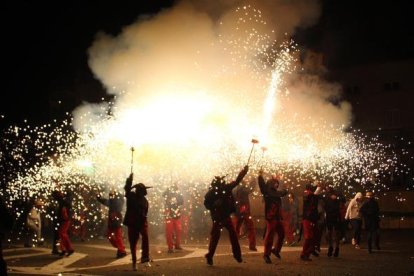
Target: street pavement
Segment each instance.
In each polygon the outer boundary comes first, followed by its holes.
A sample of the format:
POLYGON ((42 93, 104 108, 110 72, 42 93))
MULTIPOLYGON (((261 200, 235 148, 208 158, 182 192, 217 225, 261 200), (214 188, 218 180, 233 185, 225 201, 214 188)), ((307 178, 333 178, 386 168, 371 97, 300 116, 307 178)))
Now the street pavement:
POLYGON ((322 251, 320 257, 312 257, 311 263, 300 260, 301 245, 293 246, 284 246, 281 253, 282 258, 278 259, 272 256, 273 264, 264 264, 262 238, 258 236, 258 252, 249 251, 246 238, 240 240, 243 256, 243 263, 238 263, 233 259, 226 231, 224 231, 214 258, 214 266, 207 266, 204 255, 207 251, 208 241, 183 244, 183 250, 168 254, 166 246, 163 242, 150 243, 150 254, 153 262, 138 265, 137 271, 132 271, 130 254, 120 259, 115 258, 116 250, 105 240, 97 240, 82 242, 74 242, 75 253, 68 257, 61 257, 51 254, 51 248, 47 246, 28 248, 18 245, 11 245, 3 250, 4 256, 9 268, 9 275, 136 275, 258 275, 414 275, 414 230, 382 230, 381 250, 368 254, 365 243, 361 243, 361 249, 356 249, 350 244, 341 244, 340 256, 336 258, 327 256, 326 242, 322 244, 322 251))

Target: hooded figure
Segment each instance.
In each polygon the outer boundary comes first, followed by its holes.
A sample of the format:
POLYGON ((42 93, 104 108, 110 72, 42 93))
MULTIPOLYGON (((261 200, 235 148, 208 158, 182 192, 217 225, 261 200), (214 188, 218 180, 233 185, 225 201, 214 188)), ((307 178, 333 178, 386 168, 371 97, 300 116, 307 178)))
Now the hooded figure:
POLYGON ((360 211, 364 219, 365 228, 368 233, 367 237, 368 245, 368 252, 372 254, 372 240, 375 235, 375 243, 377 250, 380 250, 380 246, 379 244, 380 240, 379 225, 380 219, 379 206, 377 201, 374 197, 372 192, 367 192, 366 195, 367 200, 361 205, 360 211))
POLYGON ((142 236, 141 249, 141 263, 150 262, 149 253, 148 227, 147 216, 149 205, 145 196, 147 195, 147 189, 152 187, 146 187, 143 183, 139 183, 132 186, 133 178, 132 172, 126 180, 125 188, 125 196, 127 200, 127 207, 123 224, 128 227, 128 238, 129 240, 132 258, 132 264, 133 270, 136 270, 136 264, 137 260, 136 253, 136 247, 140 235, 142 236), (135 191, 131 190, 135 189, 135 191))
POLYGON ((235 181, 228 184, 224 181, 224 177, 215 177, 211 183, 211 187, 205 196, 204 205, 210 212, 213 223, 208 253, 205 256, 208 265, 213 265, 213 258, 220 236, 222 228, 224 227, 228 230, 232 247, 233 257, 240 263, 242 262, 241 251, 237 235, 232 223, 230 215, 235 212, 235 203, 232 191, 242 180, 248 171, 248 166, 245 166, 239 173, 235 181))
POLYGON ((266 230, 264 238, 265 239, 264 244, 264 253, 263 257, 266 263, 270 264, 272 262, 270 258, 270 254, 273 253, 276 257, 280 259, 280 253, 283 243, 285 235, 284 228, 282 222, 282 202, 281 197, 283 197, 289 193, 285 190, 279 191, 279 180, 273 177, 265 182, 263 175, 263 171, 259 172, 258 180, 259 186, 265 202, 265 208, 266 230), (273 246, 274 235, 277 234, 278 237, 276 241, 273 246))
POLYGON ((355 196, 350 202, 347 208, 346 214, 345 215, 345 219, 349 219, 352 226, 353 232, 352 244, 354 245, 356 249, 360 249, 359 243, 360 245, 361 233, 362 223, 362 219, 360 211, 360 207, 362 206, 362 193, 358 192, 355 196))

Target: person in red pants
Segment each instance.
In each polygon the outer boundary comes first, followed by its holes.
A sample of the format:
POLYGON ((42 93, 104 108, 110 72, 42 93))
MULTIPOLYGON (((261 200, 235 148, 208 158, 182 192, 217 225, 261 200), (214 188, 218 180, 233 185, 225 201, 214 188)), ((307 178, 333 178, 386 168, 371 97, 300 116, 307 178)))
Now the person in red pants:
POLYGON ((108 222, 107 237, 113 247, 117 248, 116 258, 121 258, 126 256, 125 245, 124 247, 122 236, 122 225, 121 227, 122 219, 122 211, 124 203, 124 199, 122 198, 120 194, 113 190, 109 194, 109 199, 102 198, 100 194, 97 195, 97 200, 102 204, 109 208, 108 213, 108 222))
POLYGON ((142 236, 141 245, 141 263, 150 262, 149 251, 148 225, 147 218, 149 203, 145 196, 147 195, 147 189, 152 187, 147 187, 142 183, 132 185, 133 177, 132 172, 128 178, 127 177, 125 188, 126 206, 127 206, 123 224, 128 227, 128 237, 132 258, 132 267, 135 272, 137 259, 136 253, 137 245, 140 235, 142 236), (135 191, 131 190, 135 189, 135 191))
POLYGON ((317 224, 319 217, 318 210, 319 196, 314 193, 316 187, 312 186, 311 184, 307 184, 305 188, 303 201, 303 205, 302 226, 304 239, 303 248, 300 256, 301 260, 306 261, 310 261, 310 255, 314 253, 315 249, 316 242, 317 236, 317 224))
POLYGON ((71 220, 70 219, 70 209, 71 203, 70 205, 71 200, 69 198, 65 198, 62 192, 55 190, 52 194, 53 198, 58 202, 58 207, 57 220, 59 225, 58 229, 58 233, 60 241, 60 247, 61 251, 59 255, 64 257, 64 255, 69 256, 73 254, 74 250, 72 246, 69 238, 68 231, 70 227, 71 220))
POLYGON ((247 164, 239 173, 235 181, 231 182, 230 184, 226 184, 224 177, 215 177, 212 182, 209 190, 206 194, 204 200, 204 205, 210 212, 213 224, 212 226, 211 235, 208 252, 205 256, 208 265, 213 265, 213 257, 220 238, 222 228, 224 227, 228 230, 232 249, 233 256, 237 262, 241 263, 242 259, 240 246, 237 234, 233 225, 230 215, 235 212, 235 204, 232 191, 242 180, 249 170, 247 164))
POLYGON ((266 263, 270 264, 272 262, 270 258, 270 254, 273 253, 277 258, 281 259, 280 253, 283 243, 285 234, 282 222, 281 207, 281 197, 283 197, 287 194, 287 190, 278 191, 279 183, 278 179, 273 177, 265 182, 262 169, 259 173, 258 180, 259 186, 265 202, 265 208, 266 230, 264 238, 264 253, 263 257, 266 263), (275 233, 278 237, 275 243, 273 248, 272 248, 275 233))
POLYGON ((182 194, 180 193, 176 184, 168 188, 163 194, 165 202, 165 225, 166 237, 168 249, 168 253, 173 253, 175 248, 177 250, 182 250, 181 245, 182 224, 181 223, 181 208, 184 202, 182 194))
POLYGON ((257 251, 256 244, 256 235, 254 223, 251 214, 250 207, 249 194, 253 192, 253 187, 247 182, 243 181, 240 185, 233 189, 233 195, 235 199, 236 203, 236 219, 235 223, 236 231, 240 238, 241 228, 244 222, 247 232, 247 236, 249 243, 249 250, 253 251, 257 251))

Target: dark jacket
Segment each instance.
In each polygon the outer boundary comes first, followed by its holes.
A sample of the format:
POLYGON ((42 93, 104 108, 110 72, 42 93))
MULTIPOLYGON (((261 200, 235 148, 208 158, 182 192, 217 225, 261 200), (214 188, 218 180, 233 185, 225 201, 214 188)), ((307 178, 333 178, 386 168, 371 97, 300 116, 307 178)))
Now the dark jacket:
POLYGON ((281 212, 282 204, 281 197, 283 197, 288 193, 286 190, 280 191, 276 190, 274 187, 270 187, 265 181, 263 177, 264 176, 259 175, 258 180, 259 186, 265 202, 265 218, 268 220, 282 220, 282 216, 281 212))
POLYGON ((215 221, 225 220, 225 219, 229 218, 232 213, 235 213, 235 202, 232 191, 242 180, 247 173, 248 168, 246 166, 239 174, 236 179, 236 180, 228 184, 223 183, 218 185, 213 185, 205 195, 204 203, 205 207, 209 210, 212 218, 215 221))
POLYGON ((332 193, 327 193, 323 199, 325 208, 326 220, 327 223, 338 223, 342 221, 343 219, 341 215, 341 198, 336 195, 336 199, 331 197, 332 193))
POLYGON ((124 199, 117 194, 112 196, 108 199, 98 196, 97 199, 100 203, 108 207, 109 208, 108 213, 108 227, 114 229, 112 228, 116 228, 121 227, 122 217, 122 211, 124 203, 124 199))
POLYGON ((302 219, 304 220, 308 220, 314 223, 317 223, 319 218, 318 209, 319 196, 316 195, 312 193, 311 193, 306 196, 304 196, 303 201, 303 212, 302 219))
POLYGON ((147 200, 145 196, 146 194, 146 190, 145 192, 141 190, 137 189, 132 193, 132 177, 130 176, 127 180, 124 189, 125 189, 126 205, 126 211, 123 223, 126 226, 135 228, 140 231, 145 224, 146 224, 149 205, 147 200))
POLYGON ((374 198, 371 198, 364 202, 360 209, 360 211, 364 219, 365 227, 368 230, 375 230, 379 228, 380 217, 379 210, 379 206, 377 202, 374 198))

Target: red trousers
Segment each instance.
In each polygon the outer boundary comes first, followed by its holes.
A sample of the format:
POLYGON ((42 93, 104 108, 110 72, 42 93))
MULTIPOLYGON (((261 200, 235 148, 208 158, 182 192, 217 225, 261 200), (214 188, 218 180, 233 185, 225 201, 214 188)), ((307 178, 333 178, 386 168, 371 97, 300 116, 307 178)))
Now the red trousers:
POLYGON ((68 251, 72 251, 73 249, 70 240, 69 241, 68 231, 70 227, 70 221, 66 221, 62 222, 59 228, 58 233, 59 233, 60 245, 61 250, 66 252, 68 251))
POLYGON ((241 256, 241 250, 236 232, 231 219, 229 216, 228 218, 218 221, 213 221, 213 225, 212 227, 210 241, 207 256, 212 258, 214 256, 220 237, 222 228, 224 227, 228 230, 229 234, 230 241, 231 243, 233 256, 236 258, 240 258, 241 256))
POLYGON ((283 245, 284 237, 285 236, 282 221, 273 219, 274 220, 266 220, 266 230, 264 244, 264 254, 265 256, 269 256, 271 252, 275 233, 276 233, 278 237, 274 244, 274 248, 277 253, 279 253, 280 252, 283 245))
POLYGON ((122 229, 121 227, 113 228, 108 227, 107 232, 107 237, 110 242, 112 246, 118 249, 118 253, 125 253, 125 247, 123 243, 122 234, 122 229))
POLYGON ((303 223, 303 232, 304 240, 303 247, 301 255, 303 257, 309 257, 312 252, 314 251, 316 242, 316 224, 308 220, 303 220, 302 225, 303 223))
POLYGON ((292 243, 294 240, 294 233, 295 229, 293 229, 291 219, 292 221, 292 215, 289 213, 288 212, 284 212, 283 215, 283 224, 285 235, 286 241, 290 243, 292 243))
POLYGON ((165 225, 166 237, 168 248, 168 249, 172 250, 174 248, 172 247, 179 248, 180 248, 182 228, 181 221, 180 217, 175 219, 167 219, 165 225), (174 240, 174 236, 175 238, 175 243, 174 240))
POLYGON ((148 224, 146 221, 140 230, 134 227, 128 227, 128 236, 132 258, 132 261, 135 263, 137 260, 136 253, 137 243, 139 239, 140 233, 142 237, 141 246, 141 261, 144 260, 148 260, 149 258, 149 249, 148 228, 148 224))
POLYGON ((255 248, 256 246, 256 234, 252 217, 251 218, 250 214, 243 214, 237 219, 236 228, 236 233, 240 236, 241 227, 244 221, 246 227, 248 240, 249 242, 249 247, 251 248, 255 248))

